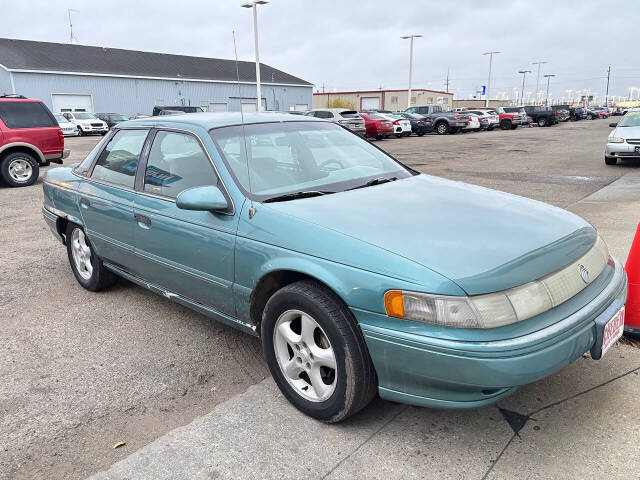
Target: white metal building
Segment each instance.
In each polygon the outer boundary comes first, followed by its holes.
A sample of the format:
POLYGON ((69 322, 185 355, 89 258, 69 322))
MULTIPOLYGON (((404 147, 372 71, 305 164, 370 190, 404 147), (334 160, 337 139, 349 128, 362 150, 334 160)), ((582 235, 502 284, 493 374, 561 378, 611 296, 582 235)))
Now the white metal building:
MULTIPOLYGON (((200 106, 209 111, 253 111, 257 110, 255 62, 238 62, 240 82, 237 81, 236 62, 232 60, 197 57, 77 45, 0 38, 0 93, 15 93, 42 100, 53 112, 68 111, 113 112, 127 115, 150 114, 155 105, 170 106, 183 105, 200 106)), ((312 84, 292 75, 261 63, 262 106, 266 110, 309 110, 312 102, 312 84)))

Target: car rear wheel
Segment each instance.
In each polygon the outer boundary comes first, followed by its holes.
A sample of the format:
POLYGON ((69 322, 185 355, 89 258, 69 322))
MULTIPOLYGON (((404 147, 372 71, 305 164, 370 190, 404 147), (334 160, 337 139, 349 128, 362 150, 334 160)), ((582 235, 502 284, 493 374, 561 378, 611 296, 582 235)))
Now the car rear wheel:
POLYGON ((418 132, 417 134, 419 137, 424 136, 425 132, 418 132))
POLYGON ((537 125, 540 127, 545 127, 547 123, 545 118, 539 118, 537 122, 537 125))
POLYGON ((12 187, 22 187, 32 185, 37 179, 39 175, 39 165, 35 158, 30 154, 25 152, 14 152, 4 156, 0 162, 0 175, 5 183, 12 187))
POLYGON ((376 135, 376 140, 381 140, 385 137, 382 135, 376 135))
POLYGON ((443 121, 444 122, 441 122, 437 123, 435 129, 437 134, 441 135, 445 135, 449 132, 449 128, 447 123, 443 121))
POLYGON ((66 244, 69 261, 74 275, 81 286, 90 291, 98 291, 106 288, 114 284, 118 277, 104 267, 102 261, 97 255, 93 249, 83 229, 79 226, 69 222, 66 232, 66 244))
POLYGON ((608 165, 616 165, 617 163, 617 158, 613 157, 606 157, 605 155, 605 164, 608 165))
POLYGON ((513 123, 509 120, 505 120, 507 119, 500 121, 500 128, 503 130, 507 130, 511 129, 511 124, 513 123))
POLYGON ((377 378, 361 332, 350 311, 335 294, 319 283, 312 281, 301 281, 281 288, 269 299, 263 313, 261 329, 263 349, 271 374, 285 397, 300 411, 318 420, 329 423, 341 421, 356 413, 370 403, 377 391, 377 378))
POLYGON ((396 133, 395 136, 396 138, 400 138, 404 135, 401 133, 396 133))

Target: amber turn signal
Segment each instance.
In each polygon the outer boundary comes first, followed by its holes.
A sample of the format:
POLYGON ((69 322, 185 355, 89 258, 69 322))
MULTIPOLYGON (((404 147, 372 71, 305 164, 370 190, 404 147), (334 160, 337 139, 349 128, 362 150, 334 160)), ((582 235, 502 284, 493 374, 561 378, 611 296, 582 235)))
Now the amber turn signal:
POLYGON ((400 318, 404 318, 404 308, 403 295, 402 291, 398 290, 390 290, 385 293, 384 300, 386 313, 390 316, 400 318))

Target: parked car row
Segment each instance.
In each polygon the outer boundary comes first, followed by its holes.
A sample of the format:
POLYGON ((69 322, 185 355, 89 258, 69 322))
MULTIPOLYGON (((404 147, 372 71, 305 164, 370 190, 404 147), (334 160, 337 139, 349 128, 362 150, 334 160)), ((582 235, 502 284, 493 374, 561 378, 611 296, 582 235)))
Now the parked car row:
MULTIPOLYGON (((394 135, 398 138, 404 137, 414 134, 418 136, 422 136, 427 133, 435 133, 440 135, 489 130, 500 128, 504 130, 511 130, 523 125, 527 125, 531 120, 523 107, 479 107, 471 109, 460 108, 453 111, 446 111, 439 105, 422 105, 408 108, 404 111, 374 110, 359 111, 340 108, 315 109, 308 112, 304 115, 331 121, 340 124, 359 134, 380 140, 394 135), (359 118, 363 120, 364 124, 358 122, 359 118)), ((550 119, 546 121, 540 120, 539 124, 550 125, 557 122, 550 119)), ((543 118, 552 117, 550 111, 538 114, 543 118)))

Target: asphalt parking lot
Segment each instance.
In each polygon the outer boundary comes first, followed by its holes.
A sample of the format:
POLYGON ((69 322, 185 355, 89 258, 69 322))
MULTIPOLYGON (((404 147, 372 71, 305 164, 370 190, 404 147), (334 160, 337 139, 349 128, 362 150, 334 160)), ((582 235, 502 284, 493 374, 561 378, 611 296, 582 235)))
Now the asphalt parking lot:
MULTIPOLYGON (((301 415, 283 399, 268 376, 258 341, 124 281, 98 295, 81 289, 70 271, 64 247, 56 242, 41 217, 42 181, 21 189, 0 188, 2 218, 0 272, 0 478, 114 478, 454 478, 459 479, 568 478, 637 478, 640 467, 637 447, 640 436, 640 348, 621 342, 599 362, 584 357, 555 375, 522 389, 496 406, 464 411, 423 409, 377 401, 363 413, 340 425, 324 426, 301 415)), ((606 167, 603 158, 604 141, 610 130, 606 120, 559 124, 553 127, 384 140, 376 143, 405 163, 423 172, 494 188, 557 205, 585 217, 599 229, 614 255, 624 262, 640 216, 640 162, 606 167)), ((66 163, 79 162, 100 138, 68 138, 72 154, 66 163)))

